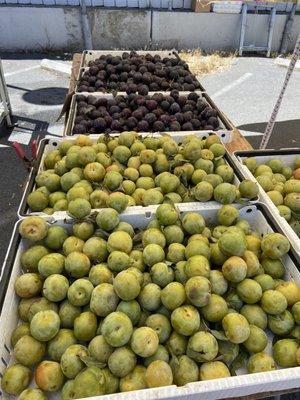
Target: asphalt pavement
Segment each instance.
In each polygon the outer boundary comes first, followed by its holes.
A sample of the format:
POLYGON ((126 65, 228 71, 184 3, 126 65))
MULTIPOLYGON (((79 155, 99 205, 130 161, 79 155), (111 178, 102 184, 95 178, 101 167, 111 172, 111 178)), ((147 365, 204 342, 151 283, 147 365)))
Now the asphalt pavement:
MULTIPOLYGON (((17 156, 11 145, 14 140, 21 142, 30 158, 28 145, 31 140, 42 137, 47 134, 62 135, 64 120, 57 121, 68 89, 69 79, 67 75, 60 74, 41 69, 40 63, 43 58, 50 58, 49 55, 39 54, 1 54, 4 71, 14 115, 13 120, 17 125, 13 130, 0 127, 0 168, 1 172, 0 219, 0 266, 2 264, 11 235, 13 226, 17 219, 17 211, 28 174, 26 168, 17 156)), ((273 59, 254 57, 236 58, 231 69, 203 77, 202 82, 208 93, 220 108, 225 112, 235 125, 247 134, 255 132, 263 132, 268 121, 280 90, 286 73, 286 68, 275 65, 273 59)), ((300 147, 300 70, 294 72, 282 103, 275 129, 269 144, 269 148, 294 147, 300 147)), ((259 144, 262 136, 246 137, 256 148, 259 144)), ((70 58, 67 54, 59 57, 53 56, 52 59, 60 60, 66 63, 70 63, 70 58)))

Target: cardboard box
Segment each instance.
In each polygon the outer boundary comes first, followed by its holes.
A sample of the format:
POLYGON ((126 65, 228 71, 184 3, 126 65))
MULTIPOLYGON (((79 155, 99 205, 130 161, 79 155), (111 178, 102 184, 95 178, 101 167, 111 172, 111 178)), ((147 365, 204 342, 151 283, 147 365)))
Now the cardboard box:
POLYGON ((191 7, 192 11, 196 12, 197 13, 209 13, 211 10, 211 1, 205 0, 192 0, 192 5, 191 7))

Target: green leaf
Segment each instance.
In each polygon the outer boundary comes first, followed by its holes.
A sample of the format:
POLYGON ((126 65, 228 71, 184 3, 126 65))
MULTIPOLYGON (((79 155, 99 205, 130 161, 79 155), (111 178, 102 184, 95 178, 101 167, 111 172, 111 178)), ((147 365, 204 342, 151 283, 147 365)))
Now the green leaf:
POLYGON ((186 172, 185 171, 181 174, 180 175, 180 180, 185 187, 189 186, 188 185, 188 177, 186 172))
POLYGON ((170 261, 166 261, 168 260, 164 261, 165 264, 170 267, 175 267, 176 265, 176 264, 170 261))
POLYGON ((123 193, 125 193, 125 191, 122 185, 122 183, 117 189, 116 191, 123 193))
POLYGON ((217 356, 217 357, 212 360, 214 361, 224 361, 224 355, 221 355, 217 356))
POLYGON ((108 238, 110 234, 109 233, 105 231, 100 228, 97 228, 95 231, 94 236, 100 237, 101 238, 106 239, 108 238))
POLYGON ((232 376, 235 376, 237 370, 244 367, 249 357, 247 353, 245 351, 241 350, 239 354, 232 363, 230 367, 230 371, 232 376))
POLYGON ((104 143, 106 143, 110 141, 112 137, 108 134, 110 133, 103 133, 104 137, 104 143))
POLYGON ((94 366, 99 368, 101 369, 106 367, 106 363, 101 363, 101 362, 97 360, 92 357, 88 356, 79 356, 82 362, 88 367, 94 366))
POLYGON ((180 364, 178 358, 175 354, 172 354, 171 361, 173 367, 175 367, 175 368, 180 366, 180 364))
POLYGON ((250 200, 245 198, 241 198, 236 201, 236 202, 244 206, 250 206, 254 205, 249 201, 250 200))
POLYGON ((142 244, 143 243, 139 243, 139 244, 134 245, 133 250, 138 250, 142 251, 144 248, 142 244))
POLYGON ((223 331, 211 330, 210 329, 210 333, 217 339, 223 341, 229 341, 224 332, 223 331))
POLYGON ((204 330, 207 332, 210 332, 210 329, 208 325, 207 321, 202 318, 201 321, 202 325, 204 326, 204 330))
POLYGON ((83 111, 85 115, 86 113, 86 115, 90 113, 92 110, 93 112, 94 107, 93 106, 90 106, 86 107, 83 111))
POLYGON ((164 201, 162 202, 169 204, 174 207, 175 204, 171 198, 167 195, 164 196, 164 201))
POLYGON ((134 243, 138 243, 142 242, 143 232, 141 232, 137 233, 135 236, 134 234, 133 241, 134 243))
POLYGON ((173 169, 178 166, 182 165, 189 162, 190 161, 183 159, 179 159, 181 160, 174 160, 170 162, 171 169, 173 169))
POLYGON ((198 360, 199 354, 199 353, 189 348, 188 347, 186 352, 187 356, 196 360, 198 360))
POLYGON ((98 212, 96 211, 92 213, 88 216, 87 221, 94 223, 96 223, 96 218, 98 214, 98 212))

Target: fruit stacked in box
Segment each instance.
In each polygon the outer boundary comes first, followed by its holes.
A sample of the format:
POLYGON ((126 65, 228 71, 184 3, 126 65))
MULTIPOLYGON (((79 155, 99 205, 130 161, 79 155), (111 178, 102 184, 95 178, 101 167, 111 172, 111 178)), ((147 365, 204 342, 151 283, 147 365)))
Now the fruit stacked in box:
POLYGON ((203 130, 217 130, 220 126, 220 122, 218 118, 218 112, 209 105, 205 99, 195 92, 187 94, 181 94, 176 90, 172 90, 170 94, 156 93, 149 95, 142 95, 133 93, 128 95, 118 95, 112 98, 98 95, 89 95, 77 94, 75 98, 76 100, 76 113, 72 130, 72 134, 89 134, 119 132, 130 130, 141 132, 184 131, 203 130))
POLYGON ((38 173, 35 179, 37 188, 27 197, 27 203, 31 211, 51 214, 57 211, 66 211, 78 218, 87 216, 92 209, 111 207, 122 213, 128 206, 146 206, 169 202, 178 203, 196 201, 206 202, 212 200, 225 204, 231 203, 242 197, 251 199, 257 195, 258 184, 246 180, 237 187, 234 172, 224 159, 226 151, 218 136, 212 135, 205 139, 190 134, 183 138, 182 143, 178 143, 169 135, 140 137, 134 132, 124 132, 117 136, 101 135, 98 140, 93 140, 87 136, 79 136, 74 140, 65 140, 60 143, 58 148, 45 155, 42 166, 43 170, 38 173))
POLYGON ((244 160, 245 165, 256 178, 258 182, 278 209, 279 213, 290 225, 300 238, 300 156, 298 156, 294 159, 292 167, 285 166, 283 161, 276 157, 269 160, 266 164, 258 163, 255 157, 250 157, 244 160))
POLYGON ((120 222, 118 213, 113 208, 107 208, 83 220, 76 220, 63 226, 48 223, 39 216, 23 218, 18 231, 28 244, 21 256, 22 273, 15 281, 15 293, 20 299, 18 310, 20 322, 13 332, 11 339, 14 361, 3 373, 1 387, 5 393, 17 396, 21 400, 46 399, 48 394, 60 391, 60 399, 65 400, 171 385, 181 386, 191 382, 230 377, 243 366, 250 373, 272 371, 279 367, 286 368, 295 367, 300 364, 300 288, 294 281, 284 281, 285 269, 284 260, 290 248, 289 242, 281 233, 268 233, 262 237, 248 221, 239 217, 239 211, 231 205, 224 205, 217 210, 218 223, 211 227, 198 211, 180 214, 171 204, 158 205, 155 218, 142 230, 126 222, 120 222), (27 388, 33 376, 33 388, 27 388), (266 334, 274 334, 272 341, 266 334))
POLYGON ((190 73, 189 68, 187 63, 178 57, 162 57, 158 54, 154 55, 149 54, 141 55, 133 51, 129 53, 125 52, 121 55, 116 56, 109 54, 101 56, 88 64, 89 68, 85 69, 80 78, 77 91, 82 92, 97 92, 118 91, 127 92, 128 94, 137 92, 142 95, 147 95, 149 91, 169 91, 175 89, 181 91, 190 91, 199 90, 200 85, 196 77, 190 73))

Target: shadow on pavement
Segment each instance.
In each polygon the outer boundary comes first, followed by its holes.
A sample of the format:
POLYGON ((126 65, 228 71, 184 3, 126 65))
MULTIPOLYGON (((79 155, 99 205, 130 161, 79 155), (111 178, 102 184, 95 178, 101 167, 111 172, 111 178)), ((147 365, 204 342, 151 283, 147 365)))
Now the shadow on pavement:
POLYGON ((68 88, 56 87, 47 87, 42 89, 30 90, 23 94, 22 98, 27 102, 32 104, 43 105, 62 105, 68 92, 68 88))
MULTIPOLYGON (((287 148, 291 148, 300 147, 300 137, 299 133, 300 129, 300 119, 292 120, 282 121, 276 122, 270 139, 268 144, 268 148, 272 149, 287 148)), ((264 132, 267 126, 267 122, 260 122, 258 123, 248 124, 237 126, 238 129, 244 130, 252 132, 264 132)), ((246 138, 256 150, 258 148, 262 139, 262 136, 256 136, 254 137, 248 137, 246 138)))
POLYGON ((68 88, 58 87, 47 87, 33 90, 29 90, 26 88, 9 84, 8 83, 6 87, 19 90, 26 92, 22 96, 23 100, 29 103, 39 105, 63 105, 66 96, 68 92, 68 88))

